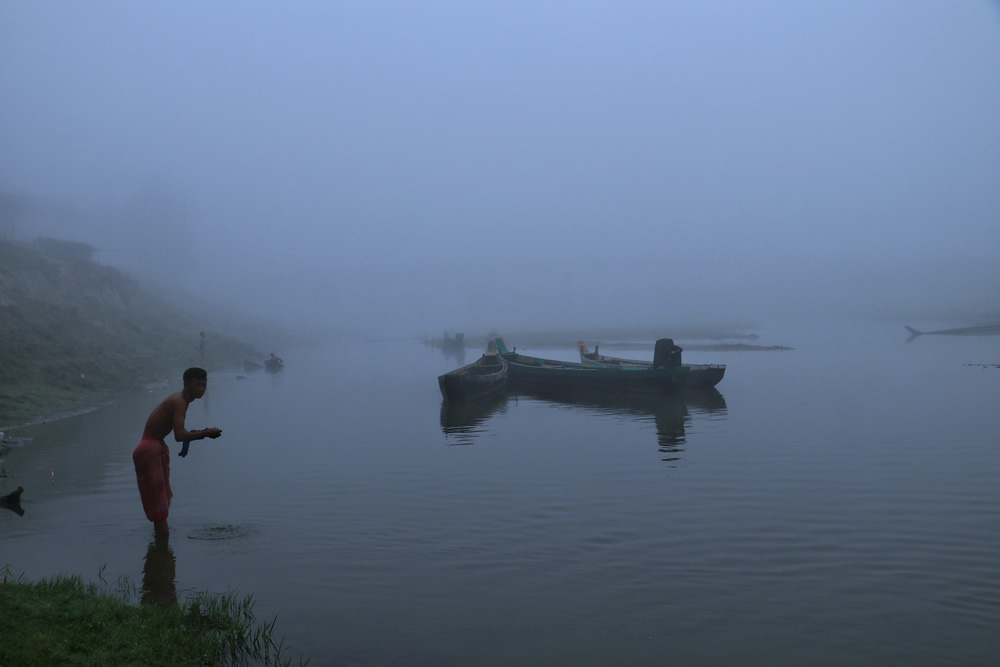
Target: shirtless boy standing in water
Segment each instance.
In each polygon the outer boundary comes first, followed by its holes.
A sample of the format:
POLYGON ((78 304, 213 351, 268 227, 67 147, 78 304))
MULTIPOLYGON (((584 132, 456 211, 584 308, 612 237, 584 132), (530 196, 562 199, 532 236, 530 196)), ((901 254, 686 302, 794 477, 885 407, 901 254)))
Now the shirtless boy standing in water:
POLYGON ((217 428, 209 428, 198 431, 188 431, 185 425, 186 410, 191 402, 204 396, 207 386, 207 372, 200 368, 188 368, 183 375, 183 390, 167 397, 154 409, 147 420, 142 438, 132 454, 143 508, 148 519, 154 523, 155 534, 164 536, 169 533, 167 517, 172 495, 169 480, 169 451, 163 439, 172 431, 177 442, 219 437, 223 431, 217 428))

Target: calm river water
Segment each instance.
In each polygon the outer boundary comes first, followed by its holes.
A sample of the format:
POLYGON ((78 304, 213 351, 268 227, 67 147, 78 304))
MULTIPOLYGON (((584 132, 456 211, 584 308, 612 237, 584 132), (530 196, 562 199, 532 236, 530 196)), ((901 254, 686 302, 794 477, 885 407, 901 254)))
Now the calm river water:
MULTIPOLYGON (((968 364, 1000 364, 1000 338, 925 337, 908 344, 902 326, 813 331, 765 331, 761 343, 795 346, 791 352, 685 352, 685 361, 728 364, 717 392, 652 402, 515 394, 476 410, 443 410, 435 378, 460 361, 413 341, 340 343, 282 352, 288 367, 280 374, 211 373, 206 398, 192 405, 187 424, 223 428, 220 440, 193 443, 188 458, 173 456, 170 552, 156 549, 139 502, 130 455, 152 406, 181 382, 136 394, 84 415, 7 432, 34 440, 6 457, 0 495, 23 485, 23 516, 0 509, 0 562, 31 579, 73 572, 87 580, 129 578, 147 598, 202 591, 253 593, 259 619, 274 617, 291 655, 311 656, 316 665, 993 665, 1000 655, 1000 370, 968 364)), ((575 340, 558 349, 531 349, 507 339, 525 353, 574 360, 575 340)), ((618 350, 605 342, 604 353, 653 357, 649 350, 618 350)))

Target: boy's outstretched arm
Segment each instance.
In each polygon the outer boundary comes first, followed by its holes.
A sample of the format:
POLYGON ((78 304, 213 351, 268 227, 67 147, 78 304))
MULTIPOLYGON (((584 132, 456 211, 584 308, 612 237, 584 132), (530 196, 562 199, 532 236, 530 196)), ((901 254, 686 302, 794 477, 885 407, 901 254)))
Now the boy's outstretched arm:
MULTIPOLYGON (((207 437, 214 439, 219 437, 222 433, 221 429, 215 428, 209 428, 192 431, 190 433, 200 436, 196 439, 201 439, 207 437)), ((182 448, 179 454, 180 457, 184 457, 187 455, 189 446, 191 440, 184 440, 182 448)))

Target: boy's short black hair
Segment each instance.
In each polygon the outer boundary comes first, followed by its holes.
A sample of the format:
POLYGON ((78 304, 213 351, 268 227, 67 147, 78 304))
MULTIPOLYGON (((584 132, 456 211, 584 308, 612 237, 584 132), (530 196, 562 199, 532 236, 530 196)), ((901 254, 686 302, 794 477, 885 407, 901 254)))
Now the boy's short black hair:
POLYGON ((198 380, 207 379, 207 373, 204 369, 197 367, 191 367, 186 370, 183 375, 183 381, 185 385, 190 381, 196 379, 198 380))

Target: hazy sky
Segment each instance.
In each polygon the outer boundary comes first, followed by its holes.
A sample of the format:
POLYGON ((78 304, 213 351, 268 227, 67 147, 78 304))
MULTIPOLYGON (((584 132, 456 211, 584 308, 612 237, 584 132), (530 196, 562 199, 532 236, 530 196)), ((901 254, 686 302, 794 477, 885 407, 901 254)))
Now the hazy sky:
POLYGON ((548 2, 61 2, 0 0, 0 191, 47 205, 20 217, 18 234, 72 237, 107 249, 100 258, 153 281, 198 289, 225 304, 286 316, 289 322, 412 333, 623 321, 665 323, 684 318, 757 323, 781 313, 1000 313, 1000 10, 996 1, 548 2))

